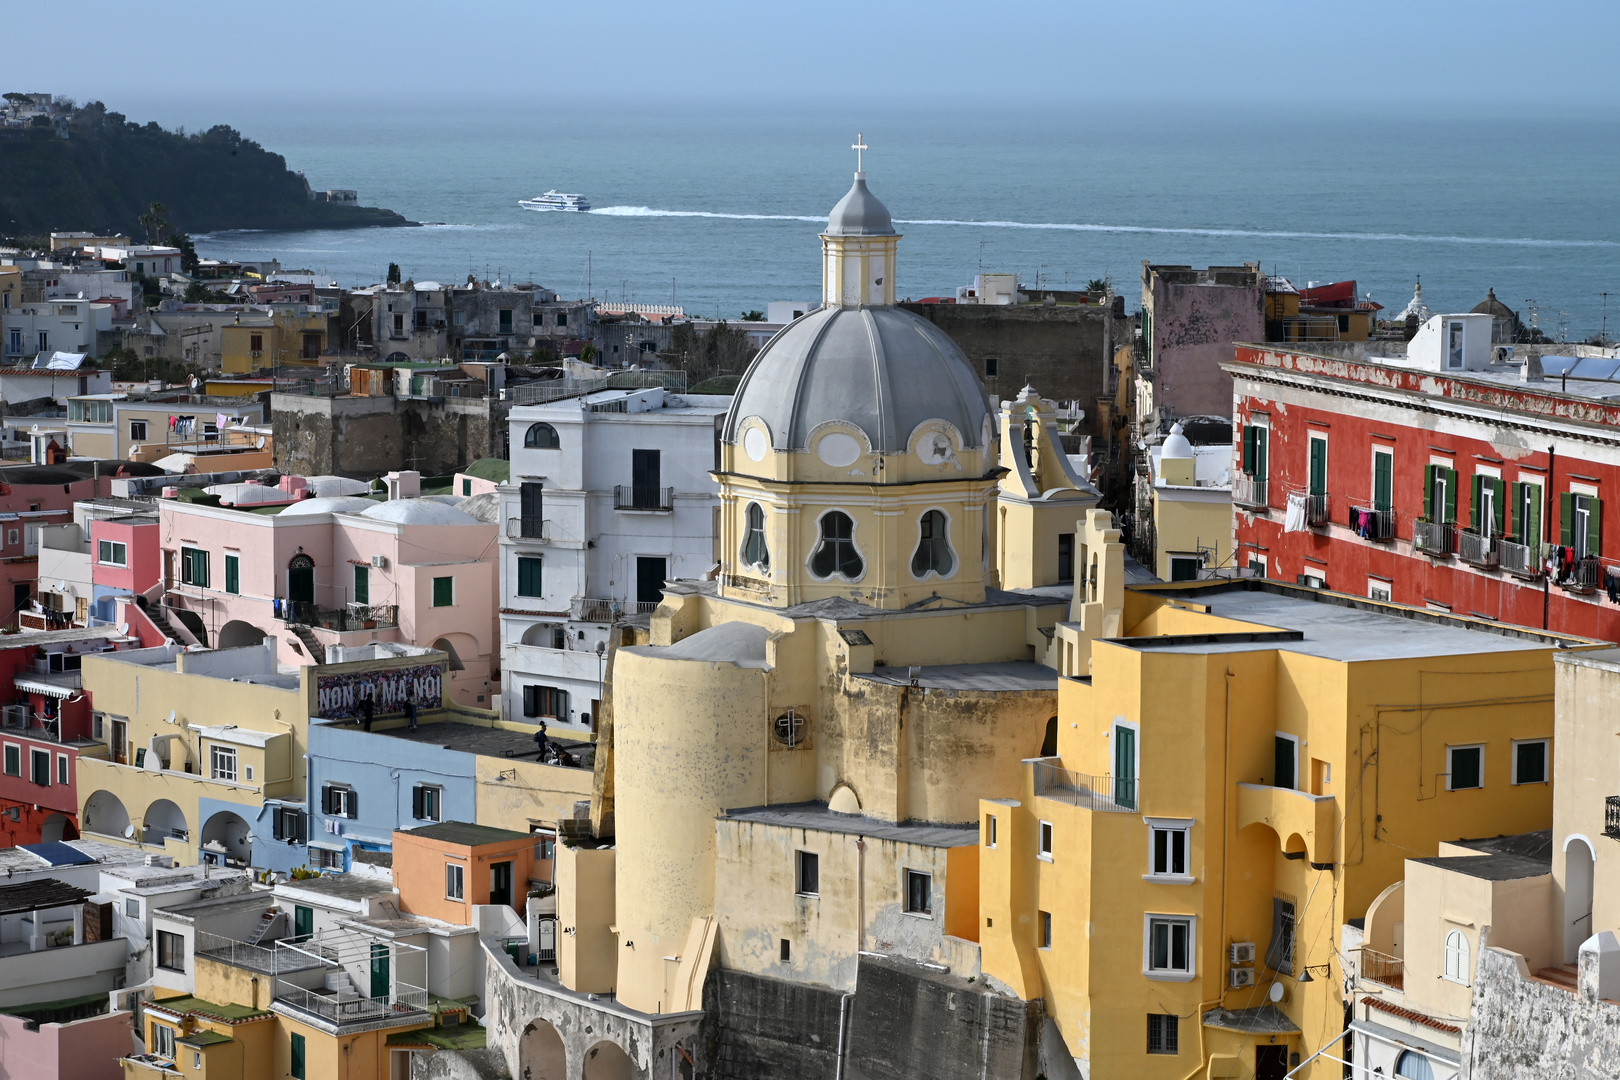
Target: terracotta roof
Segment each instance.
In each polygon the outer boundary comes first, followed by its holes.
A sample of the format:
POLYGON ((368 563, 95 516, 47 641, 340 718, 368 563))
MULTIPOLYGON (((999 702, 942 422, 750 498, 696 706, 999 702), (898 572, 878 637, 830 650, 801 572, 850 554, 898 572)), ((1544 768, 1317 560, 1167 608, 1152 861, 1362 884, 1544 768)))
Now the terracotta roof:
POLYGON ((1362 999, 1367 1006, 1402 1018, 1414 1023, 1436 1030, 1452 1034, 1460 1034, 1461 1028, 1457 1025, 1447 1023, 1418 1012, 1390 1004, 1378 998, 1366 997, 1362 999))

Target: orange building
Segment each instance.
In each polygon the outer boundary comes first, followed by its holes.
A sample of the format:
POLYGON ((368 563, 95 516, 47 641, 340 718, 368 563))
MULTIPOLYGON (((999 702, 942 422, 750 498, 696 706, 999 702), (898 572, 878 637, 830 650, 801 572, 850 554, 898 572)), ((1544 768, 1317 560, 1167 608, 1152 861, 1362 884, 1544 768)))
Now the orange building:
POLYGON ((445 822, 393 833, 393 869, 402 911, 464 925, 472 925, 474 905, 507 904, 520 914, 524 912, 534 866, 535 849, 541 838, 529 834, 463 822, 445 822))

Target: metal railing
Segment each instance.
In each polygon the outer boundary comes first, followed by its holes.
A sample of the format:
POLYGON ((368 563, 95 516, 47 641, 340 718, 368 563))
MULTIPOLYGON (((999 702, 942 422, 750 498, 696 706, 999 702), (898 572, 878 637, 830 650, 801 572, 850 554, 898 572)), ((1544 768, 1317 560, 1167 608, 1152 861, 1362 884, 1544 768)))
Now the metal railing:
POLYGON ((1456 527, 1454 523, 1444 522, 1416 521, 1414 525, 1414 550, 1437 557, 1447 557, 1454 553, 1456 545, 1456 527))
POLYGON ((1499 562, 1498 538, 1469 531, 1463 531, 1458 534, 1458 551, 1460 558, 1476 566, 1485 567, 1495 567, 1499 562))
POLYGON ((1402 959, 1378 952, 1363 946, 1359 951, 1358 971, 1361 977, 1390 987, 1397 990, 1404 990, 1404 963, 1402 959))
POLYGON ((553 537, 552 521, 546 518, 524 516, 524 517, 508 518, 506 537, 550 541, 553 537))
POLYGON ((1391 509, 1382 509, 1351 505, 1347 517, 1348 526, 1362 538, 1370 541, 1385 543, 1393 541, 1395 537, 1395 512, 1391 509))
POLYGON ((393 627, 398 625, 398 605, 364 605, 354 604, 344 608, 327 608, 306 602, 288 602, 282 606, 288 616, 285 621, 291 624, 345 631, 393 627))
POLYGON ((1535 541, 1524 543, 1503 539, 1498 542, 1498 556, 1500 569, 1517 576, 1533 579, 1540 576, 1542 572, 1540 545, 1535 541))
POLYGON ((1046 761, 1035 761, 1033 765, 1034 793, 1038 796, 1066 802, 1081 808, 1101 812, 1135 813, 1139 807, 1139 781, 1108 776, 1097 777, 1069 770, 1046 761))
POLYGON ((395 993, 378 997, 364 997, 336 991, 313 990, 278 979, 275 984, 275 999, 301 1011, 335 1024, 369 1021, 426 1010, 429 995, 425 989, 400 983, 395 993))
POLYGON ((615 509, 665 511, 672 510, 674 488, 642 485, 616 485, 614 489, 614 501, 615 509))
POLYGON ((1605 818, 1604 835, 1614 839, 1620 840, 1620 795, 1605 797, 1605 818))
POLYGON ((1268 506, 1269 488, 1268 480, 1239 474, 1233 481, 1233 501, 1239 505, 1254 508, 1264 508, 1268 506))
POLYGON ((1603 585, 1603 570, 1599 559, 1592 556, 1586 556, 1577 559, 1566 567, 1558 582, 1560 586, 1572 591, 1587 592, 1595 591, 1603 585))
POLYGON ((1329 496, 1325 493, 1319 494, 1306 494, 1305 499, 1305 508, 1307 525, 1314 528, 1326 526, 1329 521, 1329 496))
MULTIPOLYGON (((196 954, 261 973, 272 975, 326 966, 320 960, 296 950, 254 944, 198 930, 193 950, 196 954)), ((278 941, 301 942, 305 938, 285 938, 278 941)))
POLYGON ((583 621, 611 623, 626 615, 650 614, 656 610, 660 602, 626 601, 598 598, 576 598, 572 603, 573 611, 572 617, 583 621))
POLYGON ((503 395, 517 405, 537 404, 565 399, 607 389, 643 389, 660 386, 673 393, 683 393, 688 388, 686 371, 627 371, 614 373, 599 379, 554 379, 527 383, 508 388, 503 395))

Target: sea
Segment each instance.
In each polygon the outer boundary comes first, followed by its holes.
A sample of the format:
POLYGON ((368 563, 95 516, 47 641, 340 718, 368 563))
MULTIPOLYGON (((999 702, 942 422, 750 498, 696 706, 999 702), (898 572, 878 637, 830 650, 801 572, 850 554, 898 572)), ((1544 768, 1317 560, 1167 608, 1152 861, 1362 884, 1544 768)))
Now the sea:
POLYGON ((1436 312, 1468 310, 1490 291, 1555 340, 1580 341, 1620 331, 1620 120, 1605 116, 1377 115, 1340 108, 1282 113, 1258 100, 1245 107, 1021 107, 1005 115, 965 114, 954 108, 854 111, 729 108, 635 111, 473 102, 455 110, 422 111, 408 103, 348 110, 309 106, 242 112, 196 104, 159 122, 228 123, 284 157, 317 188, 358 188, 362 203, 394 209, 424 227, 300 232, 224 232, 196 238, 207 258, 271 258, 354 287, 383 280, 390 261, 416 281, 537 282, 571 298, 683 306, 692 316, 735 318, 775 300, 811 302, 819 295, 818 226, 850 185, 859 133, 870 187, 890 208, 902 240, 896 276, 901 297, 949 296, 980 272, 1014 272, 1025 289, 1074 288, 1105 277, 1135 311, 1143 261, 1201 266, 1255 262, 1299 285, 1348 279, 1392 314, 1405 307, 1418 280, 1436 312), (525 211, 517 202, 552 188, 586 195, 590 213, 525 211))

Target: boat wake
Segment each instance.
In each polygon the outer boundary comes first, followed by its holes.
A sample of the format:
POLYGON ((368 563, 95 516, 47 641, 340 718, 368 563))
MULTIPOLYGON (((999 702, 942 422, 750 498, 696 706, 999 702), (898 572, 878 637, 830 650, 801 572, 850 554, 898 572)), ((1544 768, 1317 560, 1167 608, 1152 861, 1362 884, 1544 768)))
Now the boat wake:
MULTIPOLYGON (((1620 247, 1620 241, 1594 240, 1481 237, 1395 233, 1262 230, 1206 227, 1162 227, 1092 223, 1028 222, 995 220, 920 219, 895 219, 895 225, 904 225, 1163 235, 1174 235, 1237 238, 1368 241, 1551 248, 1599 248, 1620 247)), ((600 216, 701 218, 737 220, 824 222, 825 215, 756 214, 662 209, 640 206, 612 206, 592 209, 589 213, 600 216)))

